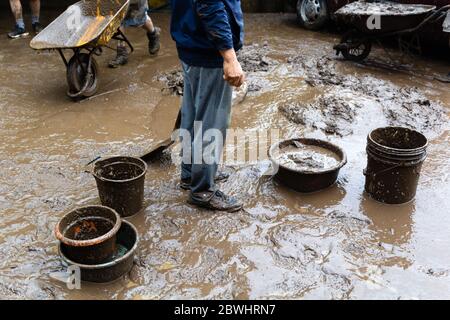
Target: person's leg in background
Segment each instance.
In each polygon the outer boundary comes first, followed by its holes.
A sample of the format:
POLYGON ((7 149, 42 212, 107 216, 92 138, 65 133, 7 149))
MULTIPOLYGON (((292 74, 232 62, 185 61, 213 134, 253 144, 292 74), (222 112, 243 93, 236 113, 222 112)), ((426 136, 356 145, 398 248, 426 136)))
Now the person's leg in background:
MULTIPOLYGON (((147 36, 149 41, 148 45, 149 53, 154 56, 160 49, 160 28, 154 26, 150 18, 147 13, 148 9, 149 9, 147 0, 137 0, 131 3, 125 19, 120 29, 122 33, 125 33, 125 27, 141 27, 147 32, 147 36)), ((117 47, 117 56, 108 64, 112 68, 116 68, 127 63, 129 55, 125 41, 119 41, 117 47)))
POLYGON ((9 0, 10 6, 15 19, 15 27, 8 35, 9 38, 14 39, 25 37, 29 35, 29 33, 25 31, 25 26, 22 13, 22 8, 21 1, 19 0, 9 0))
POLYGON ((150 55, 154 55, 158 53, 160 49, 160 33, 161 29, 158 27, 154 27, 154 25, 150 17, 146 14, 146 21, 144 25, 143 26, 144 30, 146 30, 149 42, 148 46, 150 55))
POLYGON ((32 13, 32 26, 33 30, 36 34, 42 31, 42 27, 40 23, 40 0, 30 0, 30 5, 32 13))
MULTIPOLYGON (((126 42, 124 41, 119 40, 117 44, 117 52, 116 56, 113 60, 109 62, 109 67, 114 68, 116 68, 122 65, 124 65, 128 63, 128 59, 129 55, 126 42)), ((121 25, 120 30, 123 34, 125 30, 124 26, 123 25, 122 27, 121 25)))

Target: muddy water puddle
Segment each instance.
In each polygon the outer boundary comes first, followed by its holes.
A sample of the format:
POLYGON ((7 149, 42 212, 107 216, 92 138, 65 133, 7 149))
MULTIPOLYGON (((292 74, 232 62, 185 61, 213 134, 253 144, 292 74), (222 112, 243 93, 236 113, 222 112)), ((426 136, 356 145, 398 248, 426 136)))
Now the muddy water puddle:
MULTIPOLYGON (((249 73, 249 84, 261 87, 233 108, 232 128, 280 128, 284 138, 303 136, 329 140, 347 151, 348 163, 342 170, 337 184, 319 193, 301 194, 287 189, 265 176, 269 161, 264 159, 256 164, 225 167, 232 177, 220 188, 246 202, 245 211, 235 214, 213 214, 185 204, 187 194, 178 187, 179 169, 168 160, 152 164, 146 176, 145 212, 129 220, 138 228, 140 239, 135 264, 130 274, 117 282, 102 286, 83 283, 82 290, 69 290, 51 275, 63 271, 53 233, 54 225, 67 211, 83 205, 99 204, 94 178, 85 171, 85 165, 100 155, 139 155, 150 145, 166 137, 173 126, 180 100, 178 96, 164 93, 164 84, 154 79, 160 74, 178 68, 175 49, 167 32, 168 16, 155 15, 156 22, 163 27, 163 50, 157 58, 147 57, 145 34, 140 30, 130 30, 130 37, 137 48, 126 68, 108 70, 105 66, 114 53, 107 51, 98 60, 101 70, 101 96, 75 104, 65 97, 64 67, 55 52, 38 54, 26 48, 27 40, 8 42, 1 47, 0 98, 0 209, 0 296, 5 298, 80 299, 243 298, 302 298, 369 299, 450 298, 449 214, 450 210, 448 176, 450 149, 448 118, 450 95, 447 85, 420 75, 448 72, 448 63, 416 59, 410 61, 416 75, 348 63, 335 58, 331 48, 338 40, 336 36, 304 31, 296 26, 292 15, 247 15, 247 42, 265 48, 270 68, 249 73), (366 137, 373 128, 390 124, 399 124, 418 128, 430 139, 429 154, 422 170, 417 196, 414 202, 399 207, 377 204, 363 193, 366 137), (257 31, 263 23, 267 26, 264 36, 257 31), (298 116, 291 116, 282 110, 288 107, 298 116), (324 60, 328 67, 318 68, 324 60)), ((374 50, 373 61, 382 55, 382 51, 374 50)))

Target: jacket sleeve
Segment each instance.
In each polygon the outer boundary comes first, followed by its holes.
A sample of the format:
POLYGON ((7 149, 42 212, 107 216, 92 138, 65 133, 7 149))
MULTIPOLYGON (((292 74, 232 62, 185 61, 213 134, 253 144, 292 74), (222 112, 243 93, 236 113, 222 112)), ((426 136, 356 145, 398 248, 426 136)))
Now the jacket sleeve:
POLYGON ((217 50, 221 51, 231 49, 233 48, 233 37, 228 14, 224 2, 221 0, 194 0, 196 12, 200 19, 202 24, 206 31, 209 39, 213 42, 217 50))

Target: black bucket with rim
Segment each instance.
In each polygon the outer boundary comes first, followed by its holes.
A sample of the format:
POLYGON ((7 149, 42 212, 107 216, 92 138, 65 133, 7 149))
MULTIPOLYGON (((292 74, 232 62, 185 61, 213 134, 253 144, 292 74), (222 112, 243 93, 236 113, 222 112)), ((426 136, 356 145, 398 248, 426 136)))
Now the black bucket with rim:
POLYGON ((147 170, 147 164, 139 158, 120 156, 97 160, 94 165, 93 174, 96 180, 98 190, 100 199, 103 205, 112 208, 118 212, 121 217, 130 217, 140 212, 143 208, 144 196, 144 187, 145 177, 147 170))
POLYGON ((380 202, 390 204, 399 204, 406 203, 414 199, 416 193, 422 165, 427 155, 428 140, 424 135, 418 132, 407 128, 399 127, 384 127, 372 131, 368 136, 367 150, 368 160, 367 168, 364 172, 366 177, 365 190, 372 198, 380 202))
POLYGON ((106 262, 110 260, 116 250, 116 235, 121 226, 121 219, 117 212, 110 208, 102 206, 88 206, 76 209, 66 214, 57 224, 55 228, 55 234, 57 238, 66 248, 67 257, 78 263, 87 264, 94 264, 106 262))

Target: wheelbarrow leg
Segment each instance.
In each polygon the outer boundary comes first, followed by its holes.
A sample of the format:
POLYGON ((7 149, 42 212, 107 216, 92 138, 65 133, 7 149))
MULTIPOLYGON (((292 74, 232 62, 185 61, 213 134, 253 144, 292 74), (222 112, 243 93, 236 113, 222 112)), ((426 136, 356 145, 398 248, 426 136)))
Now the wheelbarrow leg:
POLYGON ((67 69, 68 66, 68 64, 67 60, 64 55, 62 51, 62 49, 57 49, 58 52, 64 63, 67 69))

